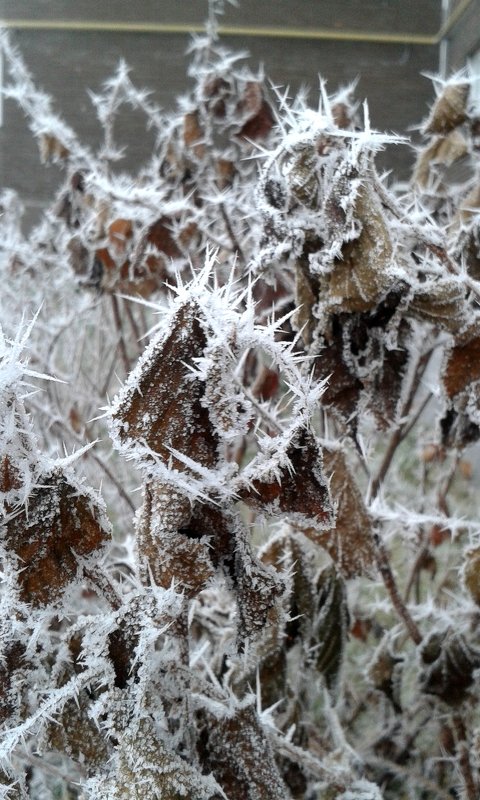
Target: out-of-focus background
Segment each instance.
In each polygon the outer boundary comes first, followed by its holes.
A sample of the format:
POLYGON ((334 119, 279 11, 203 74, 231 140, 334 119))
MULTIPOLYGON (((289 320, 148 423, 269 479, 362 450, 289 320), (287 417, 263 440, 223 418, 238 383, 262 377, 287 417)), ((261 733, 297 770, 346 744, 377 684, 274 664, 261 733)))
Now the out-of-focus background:
MULTIPOLYGON (((275 86, 289 86, 292 95, 302 84, 310 87, 312 104, 316 104, 319 74, 327 80, 329 92, 358 78, 357 99, 368 98, 372 125, 377 129, 409 135, 415 141, 415 126, 424 117, 433 96, 431 83, 423 73, 435 73, 446 76, 463 67, 480 76, 480 0, 273 0, 241 0, 236 8, 228 4, 220 21, 225 46, 250 52, 248 63, 255 70, 260 63, 275 86)), ((38 85, 55 98, 56 108, 87 143, 94 145, 101 134, 87 90, 98 91, 102 83, 114 71, 120 59, 125 59, 132 69, 131 78, 136 85, 153 90, 153 97, 164 109, 175 108, 176 97, 188 89, 186 52, 193 32, 200 32, 209 11, 205 0, 0 0, 0 18, 10 31, 38 85)), ((39 166, 38 150, 15 103, 6 99, 1 106, 0 149, 0 186, 18 190, 32 219, 51 197, 58 182, 56 168, 39 166)), ((138 167, 151 151, 152 143, 141 115, 127 111, 121 119, 121 139, 129 148, 122 166, 126 169, 138 167)), ((406 179, 413 159, 412 151, 403 146, 394 146, 383 157, 382 167, 391 168, 400 179, 406 179)))

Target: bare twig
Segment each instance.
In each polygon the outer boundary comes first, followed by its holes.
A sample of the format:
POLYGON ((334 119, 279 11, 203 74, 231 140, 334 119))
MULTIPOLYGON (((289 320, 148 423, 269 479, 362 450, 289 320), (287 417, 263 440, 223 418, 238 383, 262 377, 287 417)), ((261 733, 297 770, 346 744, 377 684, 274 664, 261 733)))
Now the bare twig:
POLYGON ((376 563, 395 610, 404 623, 410 636, 414 643, 418 645, 422 642, 422 636, 416 624, 410 614, 401 596, 392 571, 387 551, 384 544, 377 532, 376 532, 373 537, 375 546, 376 563))
POLYGON ((452 725, 456 746, 459 767, 463 781, 467 800, 478 800, 478 790, 470 761, 469 748, 466 730, 464 722, 459 713, 452 716, 452 725))
POLYGON ((118 334, 118 344, 126 375, 130 372, 130 364, 125 342, 122 323, 118 303, 117 297, 113 294, 111 296, 111 303, 115 326, 118 334))
POLYGON ((219 207, 223 219, 225 224, 226 229, 232 243, 234 250, 237 254, 243 266, 246 266, 247 262, 245 255, 241 246, 233 230, 230 219, 226 211, 224 204, 220 203, 219 207))

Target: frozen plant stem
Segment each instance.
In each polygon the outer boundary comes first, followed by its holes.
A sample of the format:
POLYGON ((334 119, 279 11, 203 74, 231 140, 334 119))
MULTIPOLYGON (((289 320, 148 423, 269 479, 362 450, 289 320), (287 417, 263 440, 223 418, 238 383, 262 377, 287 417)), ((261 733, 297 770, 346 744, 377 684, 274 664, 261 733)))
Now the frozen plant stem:
POLYGON ((130 364, 127 352, 122 323, 119 308, 118 301, 115 295, 111 293, 111 303, 115 326, 118 334, 118 344, 123 364, 125 370, 125 374, 128 374, 130 370, 130 364))
POLYGON ((460 714, 454 714, 452 717, 452 724, 458 758, 458 762, 464 785, 466 800, 478 800, 478 796, 476 782, 473 775, 472 767, 470 762, 469 747, 466 729, 464 721, 460 714))
POLYGON ((405 603, 402 598, 395 580, 386 548, 379 534, 374 532, 373 537, 375 548, 376 562, 385 586, 394 607, 398 615, 403 621, 412 641, 417 645, 421 643, 423 638, 417 625, 411 616, 405 603))

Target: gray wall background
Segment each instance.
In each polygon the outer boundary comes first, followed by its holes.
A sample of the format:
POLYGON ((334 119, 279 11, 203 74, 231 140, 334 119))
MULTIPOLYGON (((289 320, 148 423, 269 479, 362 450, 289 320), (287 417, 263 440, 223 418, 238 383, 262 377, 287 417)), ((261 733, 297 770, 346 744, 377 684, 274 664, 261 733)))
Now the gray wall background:
MULTIPOLYGON (((442 24, 442 0, 277 0, 270 2, 241 0, 238 8, 228 6, 220 24, 229 27, 280 26, 286 35, 276 38, 246 35, 224 35, 225 45, 250 52, 249 64, 253 68, 262 63, 269 78, 277 85, 289 85, 292 93, 305 83, 311 87, 312 103, 316 103, 319 73, 327 80, 330 91, 359 77, 357 99, 368 98, 372 125, 378 129, 416 136, 412 129, 425 115, 432 98, 431 84, 421 73, 439 70, 439 45, 433 41, 442 24), (340 39, 289 38, 288 29, 328 30, 340 39), (401 41, 379 41, 393 34, 401 41), (361 40, 369 36, 377 36, 377 41, 361 40), (350 35, 357 35, 357 40, 344 40, 350 35)), ((132 68, 131 78, 138 86, 152 88, 154 98, 163 108, 175 108, 176 96, 188 89, 185 52, 190 41, 188 33, 137 32, 124 30, 58 30, 34 26, 71 21, 115 23, 168 23, 192 26, 201 25, 207 14, 207 3, 202 0, 76 0, 0 0, 0 17, 14 25, 11 33, 38 85, 54 97, 56 107, 86 142, 93 145, 100 140, 100 130, 86 90, 97 91, 123 57, 132 68), (22 27, 28 20, 31 28, 22 27)), ((0 129, 0 186, 16 188, 29 207, 31 217, 51 197, 59 177, 55 167, 41 168, 37 149, 21 113, 12 101, 6 100, 3 109, 3 125, 0 129)), ((462 11, 449 33, 450 64, 457 69, 477 46, 480 35, 480 0, 455 0, 449 12, 462 11)), ((124 114, 119 137, 128 147, 128 158, 121 164, 127 169, 139 165, 148 154, 151 143, 141 115, 124 114)), ((391 168, 402 178, 406 178, 413 159, 410 149, 397 145, 383 156, 382 166, 391 168)))

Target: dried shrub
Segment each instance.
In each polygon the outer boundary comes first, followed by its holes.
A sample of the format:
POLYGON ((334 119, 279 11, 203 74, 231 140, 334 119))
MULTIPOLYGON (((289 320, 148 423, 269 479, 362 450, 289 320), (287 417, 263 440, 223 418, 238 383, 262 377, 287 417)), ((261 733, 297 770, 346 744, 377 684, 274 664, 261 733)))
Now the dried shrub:
POLYGON ((300 95, 290 104, 219 43, 213 19, 205 36, 194 40, 191 53, 192 90, 173 113, 163 113, 147 93, 136 88, 124 63, 92 99, 105 136, 97 152, 83 145, 37 87, 7 36, 0 43, 10 82, 5 92, 23 108, 44 160, 63 172, 57 196, 32 231, 21 232, 21 202, 12 190, 1 194, 0 239, 0 573, 0 798, 50 797, 288 800, 429 800, 452 796, 475 800, 479 793, 480 549, 476 485, 480 423, 478 123, 465 74, 440 83, 409 188, 378 177, 374 156, 387 144, 407 142, 375 131, 348 87, 329 97, 323 84, 317 112, 300 95), (125 102, 143 113, 157 140, 149 161, 135 176, 123 174, 114 120, 125 102), (448 168, 461 160, 468 178, 453 184, 448 168))

